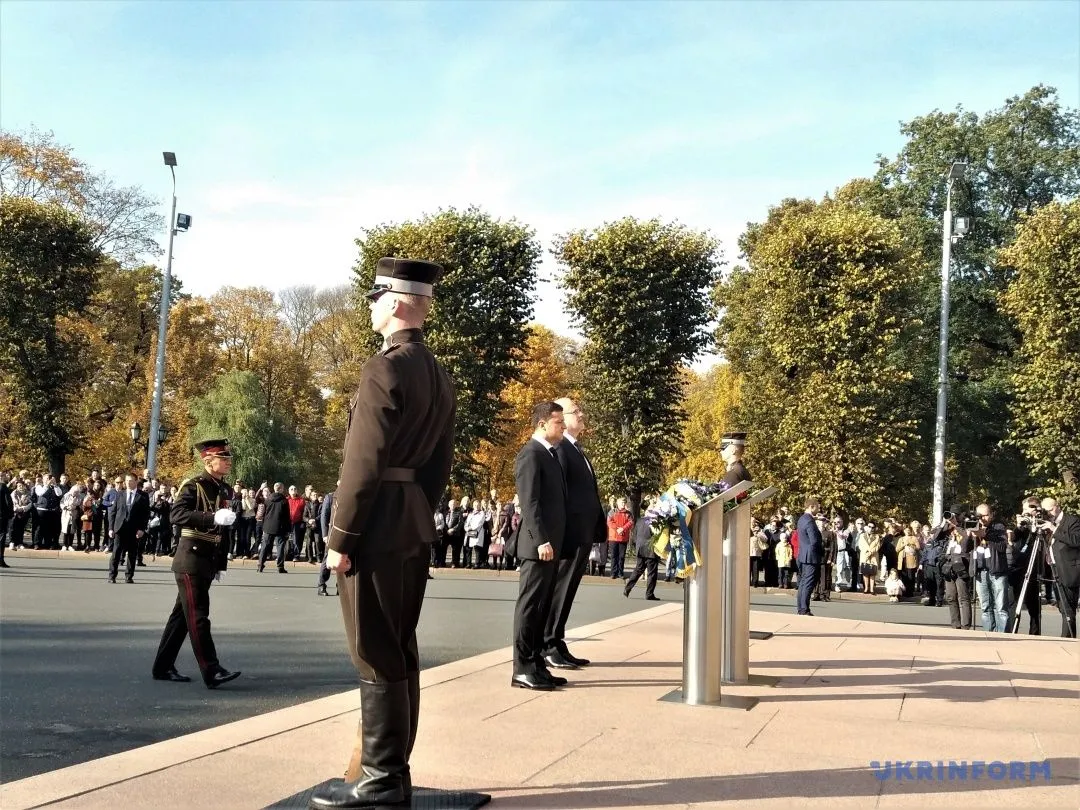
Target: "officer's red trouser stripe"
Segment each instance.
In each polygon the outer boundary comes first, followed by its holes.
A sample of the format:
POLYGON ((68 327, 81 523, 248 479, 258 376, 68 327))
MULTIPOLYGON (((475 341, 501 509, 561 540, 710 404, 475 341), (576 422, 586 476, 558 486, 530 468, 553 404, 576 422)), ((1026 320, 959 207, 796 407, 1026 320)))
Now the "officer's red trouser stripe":
POLYGON ((190 636, 194 653, 201 671, 205 672, 207 669, 207 664, 203 652, 200 638, 197 630, 194 600, 194 594, 191 581, 191 576, 188 574, 182 574, 187 595, 187 620, 189 635, 190 636))

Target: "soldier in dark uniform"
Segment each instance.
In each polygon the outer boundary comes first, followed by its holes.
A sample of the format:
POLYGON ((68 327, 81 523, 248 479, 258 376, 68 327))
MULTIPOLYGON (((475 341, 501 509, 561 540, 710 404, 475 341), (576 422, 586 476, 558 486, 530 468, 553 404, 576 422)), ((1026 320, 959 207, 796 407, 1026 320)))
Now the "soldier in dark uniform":
POLYGON ((186 683, 192 679, 175 671, 175 661, 187 635, 191 636, 192 647, 206 686, 212 689, 238 677, 242 673, 226 671, 219 663, 211 634, 209 590, 213 580, 221 580, 227 567, 231 526, 237 517, 229 507, 233 491, 223 478, 231 469, 231 454, 227 439, 213 439, 195 445, 206 471, 182 483, 170 513, 170 521, 181 528, 181 535, 172 565, 179 593, 163 633, 152 670, 154 679, 186 683))
POLYGON ((727 471, 723 480, 728 487, 732 487, 743 481, 753 480, 742 461, 746 440, 747 433, 728 432, 723 435, 721 445, 721 455, 727 466, 727 471))
POLYGON ((408 803, 413 792, 408 762, 416 735, 419 710, 419 657, 415 632, 426 587, 431 544, 436 539, 432 516, 447 486, 453 456, 455 393, 449 377, 424 344, 421 328, 430 308, 434 284, 443 268, 430 262, 387 258, 379 259, 374 287, 368 294, 373 329, 385 337, 384 349, 365 364, 351 411, 327 544, 326 566, 337 574, 347 641, 360 680, 361 716, 357 765, 355 758, 346 776, 357 781, 334 780, 313 794, 311 808, 353 808, 408 803))

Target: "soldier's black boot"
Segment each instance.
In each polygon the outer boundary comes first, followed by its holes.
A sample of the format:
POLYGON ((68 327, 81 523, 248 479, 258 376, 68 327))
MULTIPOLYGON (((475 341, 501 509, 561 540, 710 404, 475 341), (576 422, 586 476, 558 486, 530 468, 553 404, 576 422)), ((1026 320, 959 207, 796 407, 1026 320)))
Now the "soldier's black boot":
POLYGON ((413 672, 407 677, 410 714, 410 730, 406 752, 406 765, 403 775, 403 791, 406 799, 410 799, 413 793, 410 768, 408 762, 411 756, 417 734, 420 702, 420 695, 419 672, 413 672))
POLYGON ((362 742, 361 767, 362 775, 359 781, 351 783, 336 779, 315 791, 308 805, 313 810, 327 810, 331 808, 364 808, 384 806, 409 806, 410 802, 404 791, 404 780, 411 729, 410 716, 409 682, 371 683, 361 681, 361 732, 362 742))

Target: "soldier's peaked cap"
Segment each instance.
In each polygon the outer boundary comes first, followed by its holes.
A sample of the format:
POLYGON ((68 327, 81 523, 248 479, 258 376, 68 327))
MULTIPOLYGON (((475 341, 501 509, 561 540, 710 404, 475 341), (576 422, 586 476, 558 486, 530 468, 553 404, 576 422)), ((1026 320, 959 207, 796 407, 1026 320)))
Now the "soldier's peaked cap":
POLYGON ((723 434, 721 445, 745 446, 746 443, 747 433, 743 432, 729 432, 723 434))
POLYGON ((433 286, 443 272, 443 266, 429 261, 390 257, 385 257, 378 260, 373 288, 366 293, 366 297, 372 300, 387 291, 431 297, 433 293, 433 286))
POLYGON ((227 458, 232 457, 228 439, 221 438, 219 439, 210 439, 195 443, 194 448, 199 454, 200 458, 204 459, 215 456, 227 458))

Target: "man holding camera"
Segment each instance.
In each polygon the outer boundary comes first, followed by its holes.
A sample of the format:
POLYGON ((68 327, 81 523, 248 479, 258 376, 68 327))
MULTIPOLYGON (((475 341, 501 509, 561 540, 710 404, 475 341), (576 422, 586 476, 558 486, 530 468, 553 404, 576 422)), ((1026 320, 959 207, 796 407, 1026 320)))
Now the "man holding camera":
POLYGON ((1014 610, 1010 618, 1015 618, 1020 608, 1020 592, 1024 588, 1024 596, 1023 607, 1029 615, 1028 635, 1041 635, 1041 616, 1040 583, 1043 573, 1043 558, 1041 554, 1035 554, 1034 564, 1031 569, 1031 577, 1025 590, 1024 583, 1032 557, 1036 549, 1042 515, 1037 497, 1032 496, 1025 499, 1022 504, 1021 514, 1016 517, 1016 527, 1009 545, 1011 551, 1008 577, 1014 610))
POLYGON ((1047 498, 1040 503, 1046 519, 1039 527, 1052 532, 1051 541, 1051 554, 1055 565, 1058 589, 1058 608, 1062 615, 1062 625, 1061 638, 1076 638, 1076 617, 1078 598, 1080 598, 1080 516, 1065 513, 1058 502, 1052 498, 1047 498))
POLYGON ((1009 609, 1008 576, 1008 533, 1004 524, 996 520, 993 508, 984 503, 976 508, 977 523, 968 531, 975 545, 971 557, 971 573, 980 602, 983 629, 987 632, 1006 632, 1009 609))

